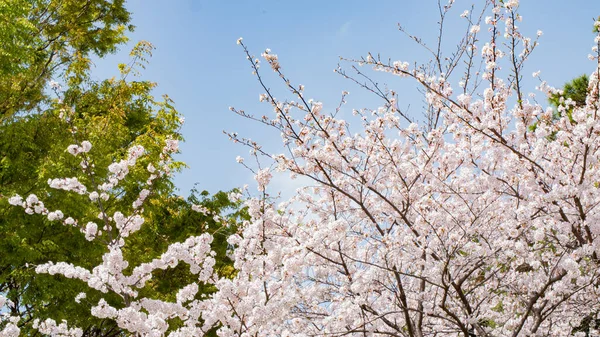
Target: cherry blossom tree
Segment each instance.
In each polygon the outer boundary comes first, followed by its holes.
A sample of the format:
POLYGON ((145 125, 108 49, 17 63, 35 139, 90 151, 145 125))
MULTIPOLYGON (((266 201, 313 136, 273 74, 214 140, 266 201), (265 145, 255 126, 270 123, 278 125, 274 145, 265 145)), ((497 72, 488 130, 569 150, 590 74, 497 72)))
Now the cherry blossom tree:
MULTIPOLYGON (((220 280, 220 292, 213 297, 223 336, 357 335, 422 336, 581 336, 597 334, 592 323, 598 315, 600 233, 598 199, 599 178, 598 53, 599 36, 595 38, 585 106, 578 106, 571 100, 562 100, 558 110, 572 109, 572 118, 553 119, 553 109, 536 102, 536 95, 542 95, 542 102, 558 92, 542 81, 530 95, 523 86, 524 64, 539 42, 523 36, 519 28, 518 1, 489 0, 480 12, 464 11, 466 33, 451 55, 441 49, 441 33, 435 50, 418 38, 406 34, 431 52, 432 61, 421 66, 402 61, 390 61, 369 52, 363 59, 349 60, 355 75, 341 67, 336 71, 382 99, 381 108, 353 110, 360 127, 338 117, 347 93, 338 107, 327 110, 322 103, 305 98, 304 88, 285 77, 279 57, 268 49, 261 55, 295 98, 291 100, 277 100, 260 75, 260 63, 239 40, 264 91, 259 99, 272 105, 273 116, 257 117, 232 107, 237 114, 270 126, 280 133, 286 153, 270 154, 257 143, 232 133, 230 137, 273 161, 272 169, 308 178, 312 183, 288 201, 278 204, 265 193, 248 202, 253 220, 231 239, 239 273, 234 280, 220 280), (425 118, 418 122, 400 108, 401 94, 381 87, 361 67, 408 79, 420 87, 426 99, 425 118)), ((446 17, 455 13, 452 2, 440 5, 440 33, 446 17)), ((269 169, 256 171, 260 191, 268 190, 269 169)))

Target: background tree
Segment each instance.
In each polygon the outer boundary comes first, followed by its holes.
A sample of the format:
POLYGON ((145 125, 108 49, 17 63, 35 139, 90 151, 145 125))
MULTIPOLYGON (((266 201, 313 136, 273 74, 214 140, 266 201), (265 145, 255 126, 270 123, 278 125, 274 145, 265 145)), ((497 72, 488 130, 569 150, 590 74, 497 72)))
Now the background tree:
MULTIPOLYGON (((16 114, 3 120, 0 126, 0 195, 34 194, 48 200, 45 207, 68 207, 71 216, 76 219, 96 219, 97 207, 81 201, 80 195, 73 196, 49 187, 49 180, 58 177, 75 177, 83 170, 93 170, 96 175, 106 175, 109 164, 127 156, 127 149, 134 144, 142 145, 150 155, 142 158, 143 166, 132 168, 127 181, 120 185, 118 197, 104 202, 102 207, 107 213, 130 208, 140 193, 142 182, 146 181, 148 164, 158 168, 163 159, 159 155, 167 139, 182 139, 178 132, 181 125, 181 118, 168 97, 159 102, 151 95, 156 84, 131 78, 143 66, 153 47, 147 42, 140 42, 132 52, 132 61, 127 65, 120 65, 121 77, 100 81, 89 80, 86 72, 79 75, 80 81, 72 82, 64 91, 58 87, 53 88, 58 98, 50 101, 48 107, 35 114, 16 114), (89 167, 81 167, 78 160, 65 150, 71 144, 81 142, 83 138, 94 143, 90 152, 95 158, 89 167)), ((88 242, 78 228, 65 226, 57 222, 32 218, 10 207, 5 200, 0 200, 0 231, 8 234, 0 239, 0 248, 5 253, 0 258, 0 293, 13 302, 12 315, 21 318, 19 325, 23 334, 30 335, 35 334, 32 324, 34 318, 52 317, 58 320, 67 319, 83 329, 85 336, 117 336, 124 332, 111 321, 92 317, 84 304, 73 300, 84 288, 80 282, 52 276, 35 274, 34 267, 50 258, 89 267, 98 264, 104 252, 104 246, 88 242)), ((155 180, 145 208, 147 226, 125 253, 138 263, 150 261, 160 255, 165 247, 182 237, 209 231, 217 234, 218 269, 225 275, 231 274, 230 260, 226 256, 226 235, 235 229, 235 223, 241 214, 238 203, 229 201, 226 193, 219 193, 213 197, 195 192, 186 200, 177 197, 170 177, 166 175, 155 180), (206 216, 192 211, 192 206, 206 209, 206 216)), ((177 270, 174 275, 159 279, 146 291, 159 298, 174 298, 176 287, 190 283, 190 275, 177 270)), ((182 167, 184 163, 174 162, 168 168, 174 172, 182 167)), ((85 301, 95 300, 101 294, 92 292, 85 301)), ((200 296, 214 289, 200 289, 200 296)), ((108 297, 110 303, 118 299, 108 297)))
MULTIPOLYGON (((124 0, 55 1, 51 0, 8 0, 0 3, 0 229, 5 234, 0 240, 0 293, 13 302, 12 315, 22 317, 19 324, 26 335, 36 334, 31 328, 33 318, 55 317, 59 320, 67 318, 83 328, 86 336, 119 336, 123 332, 111 321, 95 319, 73 299, 82 289, 81 283, 34 273, 34 266, 50 258, 90 266, 97 264, 103 253, 103 246, 89 245, 78 229, 63 226, 55 222, 27 217, 7 206, 5 196, 19 193, 58 198, 73 211, 73 217, 94 217, 91 208, 80 200, 50 188, 47 183, 50 178, 75 176, 81 168, 65 150, 69 144, 77 143, 75 135, 94 141, 94 169, 99 174, 105 174, 107 165, 124 157, 132 144, 140 144, 156 156, 144 159, 158 167, 160 149, 167 136, 179 139, 180 116, 167 96, 160 102, 151 95, 156 83, 132 79, 144 65, 153 48, 148 42, 140 42, 132 52, 131 63, 120 65, 121 77, 101 81, 90 80, 91 56, 103 56, 114 51, 127 40, 125 32, 133 30, 124 0)), ((225 233, 235 228, 233 219, 239 215, 233 208, 239 206, 218 194, 213 199, 204 194, 193 193, 187 201, 176 197, 172 181, 166 176, 155 182, 153 192, 148 201, 145 237, 130 248, 129 254, 139 261, 151 260, 180 233, 195 233, 211 230, 225 233), (195 201, 212 213, 203 218, 189 209, 195 201), (218 215, 225 221, 231 216, 231 226, 226 228, 212 217, 218 215), (168 219, 173 220, 170 226, 161 225, 168 219)), ((139 183, 145 169, 138 168, 129 175, 137 178, 124 185, 118 198, 106 203, 107 210, 119 209, 131 204, 139 193, 139 183)), ((159 296, 172 297, 176 282, 157 284, 155 292, 159 296)), ((229 273, 221 263, 229 263, 225 253, 227 243, 221 238, 219 267, 229 273)), ((184 165, 175 161, 170 168, 175 171, 184 165)), ((184 282, 187 275, 179 275, 179 282, 184 282)), ((54 206, 51 200, 46 206, 54 206)))
POLYGON ((555 107, 556 111, 557 119, 561 117, 565 112, 571 121, 572 119, 572 113, 574 108, 585 106, 589 82, 588 76, 584 74, 566 83, 561 90, 551 95, 548 100, 551 105, 555 107))
POLYGON ((0 120, 19 112, 37 112, 41 108, 40 104, 48 98, 46 89, 50 79, 77 82, 82 80, 80 76, 89 69, 91 56, 96 55, 101 57, 116 50, 118 46, 127 40, 125 32, 134 28, 130 24, 130 15, 124 5, 124 0, 67 0, 63 1, 47 0, 5 0, 0 5, 0 97, 0 120))

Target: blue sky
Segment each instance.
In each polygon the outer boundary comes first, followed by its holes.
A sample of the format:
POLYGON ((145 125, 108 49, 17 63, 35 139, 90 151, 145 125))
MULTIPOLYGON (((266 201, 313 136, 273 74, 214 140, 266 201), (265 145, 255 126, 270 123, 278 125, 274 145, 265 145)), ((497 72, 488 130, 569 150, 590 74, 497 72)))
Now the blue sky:
MULTIPOLYGON (((226 190, 252 182, 252 174, 235 161, 236 156, 248 157, 248 149, 229 141, 222 131, 234 131, 277 149, 279 137, 277 133, 235 115, 227 107, 232 106, 260 115, 270 113, 270 106, 258 104, 258 97, 262 92, 250 69, 249 64, 236 40, 241 36, 255 56, 268 47, 278 55, 284 71, 293 82, 305 84, 307 96, 323 102, 325 109, 337 107, 342 90, 350 91, 347 108, 377 107, 377 100, 334 72, 340 57, 357 58, 371 52, 395 60, 424 62, 427 58, 425 51, 398 31, 398 23, 427 42, 433 43, 437 33, 437 0, 360 1, 350 0, 293 1, 283 0, 246 1, 242 0, 129 0, 127 5, 133 16, 132 23, 138 28, 130 35, 131 43, 116 54, 95 62, 94 76, 100 79, 117 75, 117 63, 126 62, 129 49, 139 40, 148 40, 157 47, 142 78, 157 82, 156 96, 167 93, 187 120, 182 131, 186 140, 179 158, 191 166, 174 179, 181 194, 186 195, 195 183, 211 192, 226 190)), ((600 14, 600 1, 590 0, 522 0, 520 12, 525 19, 521 25, 524 34, 534 37, 538 28, 544 32, 538 48, 532 57, 525 75, 541 69, 543 79, 555 86, 560 86, 573 77, 593 71, 594 64, 587 59, 593 43, 592 19, 600 14)), ((464 9, 469 9, 472 1, 457 0, 447 22, 446 46, 453 46, 465 28, 465 21, 458 18, 464 9)), ((391 88, 406 94, 402 103, 414 116, 418 117, 420 100, 415 99, 413 83, 380 76, 391 88)), ((286 98, 284 89, 266 66, 262 70, 278 98, 286 98)), ((536 83, 528 78, 529 92, 536 83)))

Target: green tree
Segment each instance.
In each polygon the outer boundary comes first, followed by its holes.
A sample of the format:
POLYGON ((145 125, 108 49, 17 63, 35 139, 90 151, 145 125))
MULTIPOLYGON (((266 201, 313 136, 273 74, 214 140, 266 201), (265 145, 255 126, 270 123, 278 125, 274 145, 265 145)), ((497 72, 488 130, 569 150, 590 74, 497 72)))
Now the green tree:
POLYGON ((53 79, 76 83, 82 81, 81 75, 89 69, 89 57, 95 55, 101 57, 116 50, 118 46, 127 40, 125 32, 134 28, 129 23, 131 14, 125 9, 124 0, 0 0, 0 120, 19 112, 39 112, 41 103, 48 99, 46 88, 49 81, 53 79))
MULTIPOLYGON (((548 103, 554 108, 553 120, 556 120, 562 117, 564 112, 571 122, 574 122, 572 115, 573 109, 576 108, 585 106, 589 80, 588 76, 584 74, 566 83, 562 89, 548 98, 548 103)), ((536 129, 538 121, 529 127, 532 131, 536 129)), ((549 135, 550 139, 554 139, 555 135, 549 135)))
MULTIPOLYGON (((108 165, 125 157, 129 147, 134 144, 144 145, 148 153, 120 186, 120 196, 105 203, 107 213, 130 210, 148 174, 145 165, 161 162, 160 151, 167 137, 179 139, 180 117, 168 95, 159 101, 151 95, 157 84, 135 79, 153 49, 149 43, 141 42, 133 50, 131 63, 119 65, 121 76, 101 81, 90 80, 90 57, 110 54, 128 39, 124 33, 133 29, 123 0, 0 0, 0 233, 0 292, 16 304, 11 310, 13 315, 21 317, 20 325, 24 335, 36 335, 31 325, 34 318, 66 319, 71 323, 84 329, 84 336, 120 336, 124 333, 112 322, 90 317, 89 308, 99 294, 92 293, 79 304, 73 298, 86 287, 80 282, 55 276, 35 274, 35 265, 49 261, 63 261, 87 267, 95 266, 104 252, 102 246, 86 241, 79 229, 25 214, 21 210, 9 206, 6 199, 15 194, 27 195, 33 193, 43 198, 48 209, 60 208, 79 221, 95 220, 97 212, 85 195, 79 196, 49 188, 47 181, 52 178, 82 176, 82 181, 90 186, 95 184, 83 175, 79 160, 66 152, 67 146, 88 139, 92 144, 93 169, 97 176, 105 176, 108 165), (59 89, 52 81, 59 81, 66 89, 59 89)), ((145 207, 146 224, 125 253, 136 263, 148 261, 159 256, 170 243, 208 231, 215 234, 214 249, 217 253, 217 270, 222 275, 232 275, 231 261, 226 257, 227 246, 226 237, 236 229, 235 223, 246 217, 238 202, 231 202, 224 191, 211 196, 206 192, 193 191, 188 199, 176 197, 171 179, 165 176, 157 180, 145 207), (207 210, 206 214, 192 211, 193 204, 207 210)), ((158 275, 143 292, 164 299, 174 297, 176 289, 191 282, 190 275, 182 269, 169 270, 173 281, 168 283, 158 275)), ((173 162, 171 169, 176 171, 183 167, 183 163, 173 162)), ((199 295, 213 291, 207 288, 200 291, 199 295)))
POLYGON ((586 99, 589 80, 588 76, 584 74, 566 83, 561 91, 553 95, 548 99, 550 104, 556 109, 555 118, 561 118, 563 111, 565 112, 571 121, 573 121, 572 114, 574 108, 585 106, 586 99), (572 104, 565 105, 570 100, 572 104))
MULTIPOLYGON (((68 146, 88 139, 93 145, 90 153, 95 176, 105 176, 110 163, 123 159, 132 144, 143 145, 148 154, 140 160, 120 186, 120 198, 108 200, 103 206, 109 215, 116 211, 129 212, 149 174, 146 168, 149 163, 158 166, 161 150, 167 138, 182 139, 178 132, 182 119, 167 96, 158 102, 151 94, 156 84, 146 81, 128 80, 128 76, 136 73, 153 47, 149 43, 142 42, 132 51, 133 61, 128 65, 120 65, 121 77, 94 82, 83 76, 84 81, 72 84, 63 92, 57 92, 61 99, 54 99, 42 113, 11 116, 0 122, 0 196, 0 231, 5 234, 0 240, 0 291, 15 303, 13 315, 21 317, 21 326, 26 335, 34 335, 31 325, 33 319, 50 317, 58 321, 66 319, 71 323, 84 329, 86 336, 119 336, 122 332, 113 322, 96 319, 89 314, 90 305, 100 293, 93 294, 79 304, 74 301, 75 296, 87 287, 80 282, 55 276, 35 274, 34 265, 50 261, 62 261, 90 268, 98 263, 103 253, 103 246, 87 241, 77 228, 64 226, 40 217, 25 215, 22 210, 9 206, 5 198, 15 194, 26 195, 33 193, 43 198, 48 209, 60 209, 81 222, 97 220, 98 209, 89 203, 87 195, 81 196, 49 188, 47 181, 51 178, 76 176, 89 187, 98 184, 82 173, 79 159, 66 152, 68 146)), ((217 270, 223 275, 232 275, 231 261, 226 257, 227 243, 225 239, 236 228, 235 223, 245 216, 238 203, 229 201, 226 193, 221 192, 211 197, 205 192, 193 192, 187 200, 175 196, 172 181, 165 175, 156 181, 144 208, 145 226, 125 253, 136 263, 147 262, 159 256, 169 244, 190 236, 209 231, 216 234, 217 270), (200 205, 208 211, 205 215, 191 210, 193 205, 200 205)), ((169 271, 171 282, 165 283, 160 274, 147 288, 140 290, 157 298, 173 298, 177 289, 193 281, 193 276, 179 268, 169 271)), ((183 163, 173 162, 170 169, 176 171, 183 167, 183 163)), ((214 290, 206 288, 199 293, 208 293, 214 290)))

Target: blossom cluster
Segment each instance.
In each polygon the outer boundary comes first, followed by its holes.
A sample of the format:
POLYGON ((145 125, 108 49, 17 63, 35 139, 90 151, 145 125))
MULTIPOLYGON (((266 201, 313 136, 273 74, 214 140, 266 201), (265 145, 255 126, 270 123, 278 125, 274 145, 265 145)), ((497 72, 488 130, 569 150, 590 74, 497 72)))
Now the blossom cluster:
POLYGON ((4 295, 0 294, 0 337, 18 337, 20 334, 20 329, 18 325, 20 318, 16 316, 12 316, 10 313, 10 309, 15 305, 11 301, 7 299, 4 295))
POLYGON ((76 156, 83 153, 88 153, 91 149, 92 145, 89 141, 85 140, 87 141, 82 141, 80 145, 73 144, 68 146, 67 151, 68 152, 73 155, 76 156))

